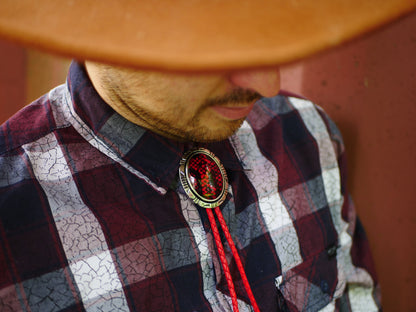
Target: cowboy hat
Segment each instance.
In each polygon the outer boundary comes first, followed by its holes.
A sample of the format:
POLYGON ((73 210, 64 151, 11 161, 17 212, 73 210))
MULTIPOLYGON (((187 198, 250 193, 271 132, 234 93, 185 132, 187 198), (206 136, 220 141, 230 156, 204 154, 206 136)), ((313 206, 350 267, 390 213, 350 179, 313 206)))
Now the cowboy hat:
POLYGON ((35 48, 65 56, 134 67, 173 70, 213 70, 273 65, 293 61, 338 44, 395 19, 416 7, 416 0, 204 0, 118 0, 114 1, 98 0, 0 0, 0 37, 35 48))

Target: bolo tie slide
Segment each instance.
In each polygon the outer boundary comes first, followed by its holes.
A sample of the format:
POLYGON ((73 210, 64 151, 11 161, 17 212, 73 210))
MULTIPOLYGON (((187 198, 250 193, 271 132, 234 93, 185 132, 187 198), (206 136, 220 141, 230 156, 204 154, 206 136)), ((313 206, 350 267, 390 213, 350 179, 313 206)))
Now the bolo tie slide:
POLYGON ((216 216, 231 250, 238 269, 251 304, 255 312, 260 312, 246 276, 242 263, 219 206, 224 202, 228 192, 228 181, 225 169, 218 158, 209 150, 202 148, 187 151, 180 162, 180 166, 179 170, 181 183, 187 195, 199 206, 205 208, 213 234, 219 257, 231 298, 234 312, 238 312, 238 303, 234 285, 225 255, 224 249, 216 223, 214 212, 216 216))

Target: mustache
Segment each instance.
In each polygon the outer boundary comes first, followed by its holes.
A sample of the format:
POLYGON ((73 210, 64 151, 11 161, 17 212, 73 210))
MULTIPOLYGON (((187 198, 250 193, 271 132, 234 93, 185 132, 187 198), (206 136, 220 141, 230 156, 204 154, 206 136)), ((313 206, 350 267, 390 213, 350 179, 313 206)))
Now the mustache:
POLYGON ((251 103, 254 101, 258 100, 262 97, 258 92, 246 89, 238 88, 225 95, 211 98, 205 100, 204 107, 215 106, 223 106, 231 104, 251 103))

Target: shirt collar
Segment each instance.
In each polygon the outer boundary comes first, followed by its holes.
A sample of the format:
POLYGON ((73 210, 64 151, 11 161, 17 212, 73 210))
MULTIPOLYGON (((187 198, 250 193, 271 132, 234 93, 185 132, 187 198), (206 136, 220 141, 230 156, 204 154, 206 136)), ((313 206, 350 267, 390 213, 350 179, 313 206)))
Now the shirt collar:
POLYGON ((130 167, 144 175, 153 184, 166 190, 171 186, 176 179, 179 167, 179 163, 182 156, 187 150, 197 147, 205 147, 218 156, 227 170, 242 170, 229 140, 206 144, 202 144, 191 142, 180 142, 163 137, 132 123, 120 115, 101 99, 90 81, 83 65, 73 62, 70 67, 67 84, 72 102, 73 111, 95 138, 105 145, 107 150, 118 159, 126 163, 130 167))

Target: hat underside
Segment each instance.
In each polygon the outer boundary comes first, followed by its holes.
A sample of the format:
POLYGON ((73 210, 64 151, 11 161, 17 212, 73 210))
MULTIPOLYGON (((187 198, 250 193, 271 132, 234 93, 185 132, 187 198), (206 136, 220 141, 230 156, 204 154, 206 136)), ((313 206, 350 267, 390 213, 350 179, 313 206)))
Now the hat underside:
POLYGON ((337 45, 395 19, 416 7, 416 0, 323 0, 319 1, 301 0, 248 0, 231 1, 185 0, 131 1, 127 0, 109 1, 87 0, 58 1, 2 0, 0 4, 0 36, 27 46, 68 57, 141 68, 194 71, 203 70, 215 70, 276 65, 296 60, 337 45))

